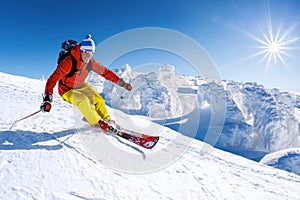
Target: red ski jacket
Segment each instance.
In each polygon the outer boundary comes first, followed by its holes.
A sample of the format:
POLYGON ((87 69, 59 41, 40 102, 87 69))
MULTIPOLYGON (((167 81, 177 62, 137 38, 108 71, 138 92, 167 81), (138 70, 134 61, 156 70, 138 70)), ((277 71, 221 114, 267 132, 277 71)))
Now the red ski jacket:
MULTIPOLYGON (((59 81, 58 87, 58 91, 61 96, 63 94, 71 89, 80 88, 82 87, 89 72, 87 68, 88 64, 83 62, 81 58, 80 44, 72 48, 71 52, 70 52, 77 61, 76 71, 73 76, 69 77, 65 76, 72 70, 72 60, 71 56, 67 56, 57 67, 50 77, 48 78, 45 89, 45 93, 50 93, 48 94, 53 95, 53 89, 58 81, 59 81)), ((91 58, 92 67, 91 70, 102 76, 106 79, 114 83, 119 84, 120 78, 113 72, 98 62, 93 58, 91 58)))

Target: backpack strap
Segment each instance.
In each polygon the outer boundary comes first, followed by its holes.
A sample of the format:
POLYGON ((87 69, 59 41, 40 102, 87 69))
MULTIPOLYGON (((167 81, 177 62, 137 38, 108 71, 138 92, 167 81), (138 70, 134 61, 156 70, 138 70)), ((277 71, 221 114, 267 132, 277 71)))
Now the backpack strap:
POLYGON ((70 71, 66 76, 66 78, 71 77, 79 70, 75 69, 77 68, 77 61, 73 55, 71 54, 69 54, 72 60, 72 67, 70 71))
POLYGON ((87 70, 89 73, 92 69, 92 64, 91 59, 88 64, 86 70, 87 68, 87 70))
MULTIPOLYGON (((72 60, 72 67, 70 71, 66 76, 67 77, 71 77, 79 70, 75 69, 77 68, 77 61, 73 55, 71 53, 70 56, 72 60)), ((89 73, 92 69, 92 64, 91 60, 90 60, 86 68, 89 73)))
POLYGON ((66 81, 68 78, 73 76, 78 70, 76 69, 77 67, 77 61, 73 55, 71 54, 68 55, 70 56, 72 61, 72 65, 71 69, 68 74, 67 73, 64 79, 64 82, 62 78, 61 80, 60 78, 59 83, 70 89, 73 89, 71 88, 66 85, 66 81))

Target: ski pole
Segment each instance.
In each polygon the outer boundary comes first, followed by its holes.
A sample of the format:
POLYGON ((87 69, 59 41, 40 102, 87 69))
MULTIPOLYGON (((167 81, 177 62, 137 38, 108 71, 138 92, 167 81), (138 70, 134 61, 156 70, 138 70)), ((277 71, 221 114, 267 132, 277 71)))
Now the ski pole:
POLYGON ((10 131, 15 124, 19 122, 32 116, 42 111, 41 109, 27 116, 17 120, 13 122, 13 123, 9 130, 10 131))

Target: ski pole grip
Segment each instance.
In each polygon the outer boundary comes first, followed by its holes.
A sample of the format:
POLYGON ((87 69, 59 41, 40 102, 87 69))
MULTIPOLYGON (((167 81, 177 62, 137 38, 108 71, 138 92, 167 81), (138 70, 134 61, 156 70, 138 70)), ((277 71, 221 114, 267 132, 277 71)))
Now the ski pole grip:
POLYGON ((120 86, 124 88, 129 91, 133 90, 132 89, 132 86, 128 83, 127 83, 121 78, 118 84, 120 86))
POLYGON ((51 103, 48 101, 44 101, 41 106, 41 110, 44 112, 50 112, 51 108, 51 103))

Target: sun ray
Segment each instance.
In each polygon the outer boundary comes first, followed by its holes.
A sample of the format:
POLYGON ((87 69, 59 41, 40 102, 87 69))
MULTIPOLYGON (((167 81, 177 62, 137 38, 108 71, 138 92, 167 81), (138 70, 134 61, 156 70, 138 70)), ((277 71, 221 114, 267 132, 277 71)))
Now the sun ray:
POLYGON ((281 22, 278 28, 276 33, 275 40, 276 41, 278 42, 279 40, 280 35, 282 27, 282 23, 281 22))
MULTIPOLYGON (((279 42, 283 47, 281 48, 285 48, 284 45, 290 44, 298 41, 300 39, 298 38, 294 38, 286 41, 279 42)), ((286 48, 288 48, 287 46, 286 48)))
POLYGON ((280 60, 280 61, 286 65, 286 63, 282 56, 282 54, 286 54, 282 51, 280 55, 279 53, 278 56, 280 60))
POLYGON ((290 25, 287 30, 288 31, 285 31, 281 37, 278 41, 278 42, 282 42, 292 31, 296 28, 300 21, 300 19, 298 18, 295 23, 290 25))
POLYGON ((269 1, 266 1, 266 11, 267 19, 267 23, 269 34, 269 38, 268 42, 271 43, 269 42, 273 42, 273 33, 272 24, 270 10, 269 1))

